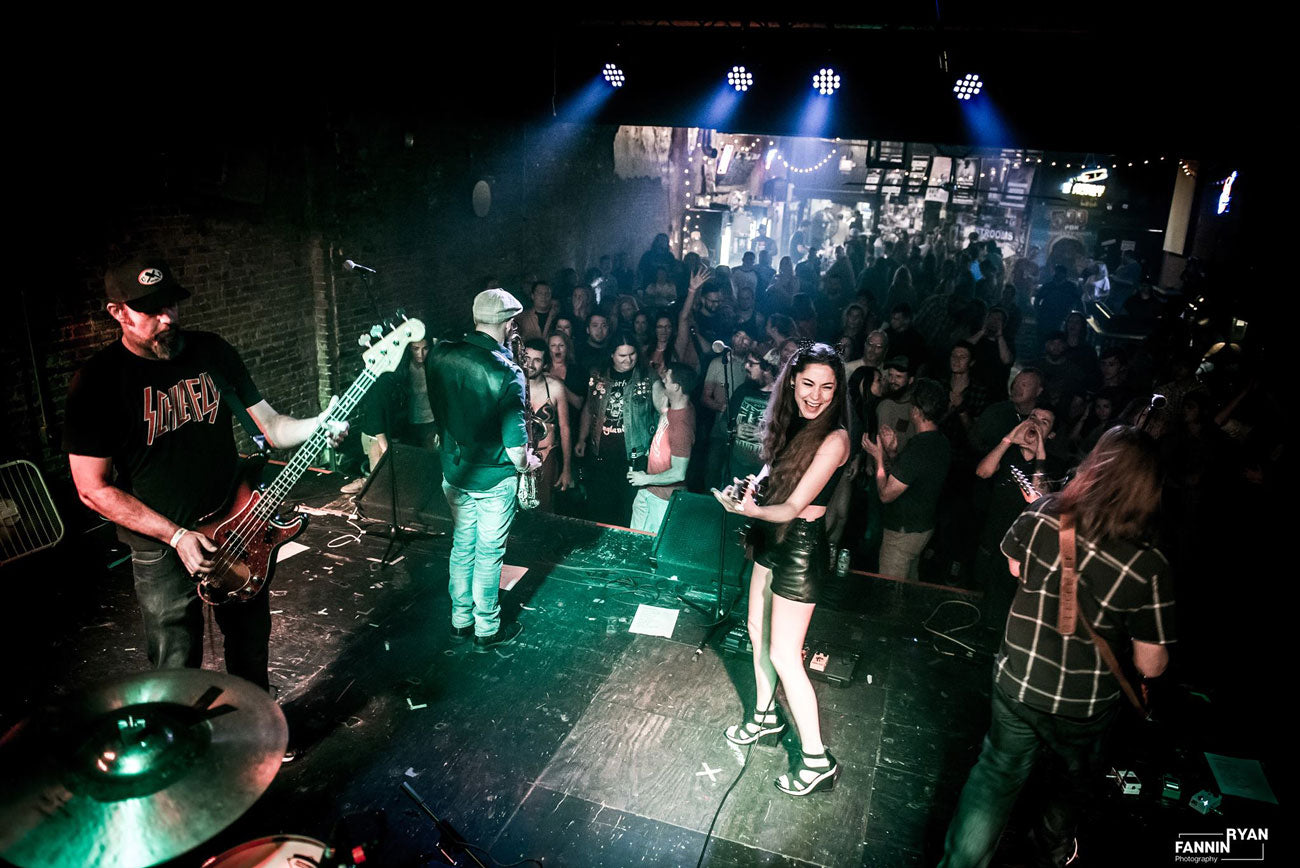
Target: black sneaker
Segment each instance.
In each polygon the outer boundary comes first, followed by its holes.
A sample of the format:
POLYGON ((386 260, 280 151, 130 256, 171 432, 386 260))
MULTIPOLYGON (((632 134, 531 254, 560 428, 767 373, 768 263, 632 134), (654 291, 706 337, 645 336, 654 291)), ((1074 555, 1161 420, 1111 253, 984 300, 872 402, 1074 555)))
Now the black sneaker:
POLYGON ((474 636, 474 650, 479 653, 486 653, 495 647, 506 645, 513 641, 523 629, 522 624, 515 622, 501 624, 494 634, 487 636, 474 636))
POLYGON ((452 639, 457 640, 467 639, 473 636, 475 627, 471 624, 463 627, 450 626, 450 635, 452 639))

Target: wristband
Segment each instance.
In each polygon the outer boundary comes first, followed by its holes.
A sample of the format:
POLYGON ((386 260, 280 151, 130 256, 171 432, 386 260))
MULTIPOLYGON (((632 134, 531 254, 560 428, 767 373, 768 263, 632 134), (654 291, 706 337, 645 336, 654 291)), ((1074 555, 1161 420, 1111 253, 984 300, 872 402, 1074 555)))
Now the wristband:
POLYGON ((190 531, 186 528, 180 527, 173 535, 168 543, 171 548, 175 549, 181 538, 185 536, 190 531))

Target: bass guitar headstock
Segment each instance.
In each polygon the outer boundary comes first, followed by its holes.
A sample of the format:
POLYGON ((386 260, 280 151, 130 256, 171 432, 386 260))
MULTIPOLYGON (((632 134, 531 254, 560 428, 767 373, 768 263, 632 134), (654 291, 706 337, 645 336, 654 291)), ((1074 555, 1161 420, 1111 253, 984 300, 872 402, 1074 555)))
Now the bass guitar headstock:
POLYGON ((1042 497, 1043 493, 1034 484, 1020 468, 1012 466, 1009 469, 1013 478, 1019 486, 1026 501, 1032 503, 1042 497))
POLYGON ((420 320, 406 317, 405 312, 399 309, 396 314, 399 321, 386 320, 384 324, 375 324, 368 333, 361 335, 358 344, 367 348, 363 355, 365 367, 377 375, 397 370, 406 348, 409 344, 425 339, 425 326, 420 320))
POLYGON ((754 499, 760 501, 767 478, 758 479, 752 474, 736 481, 736 482, 722 490, 715 489, 711 490, 716 499, 724 503, 738 506, 752 490, 754 499))

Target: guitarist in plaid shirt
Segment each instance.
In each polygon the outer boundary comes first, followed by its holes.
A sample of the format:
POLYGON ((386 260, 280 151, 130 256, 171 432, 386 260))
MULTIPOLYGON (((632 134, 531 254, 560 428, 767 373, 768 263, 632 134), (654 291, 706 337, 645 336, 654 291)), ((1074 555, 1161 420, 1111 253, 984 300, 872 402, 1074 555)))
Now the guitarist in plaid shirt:
POLYGON ((1155 442, 1136 428, 1118 425, 1105 433, 1062 493, 1037 500, 1018 517, 1000 544, 1012 575, 1020 579, 995 667, 991 725, 980 756, 965 785, 946 838, 942 868, 988 865, 1015 800, 1042 752, 1054 765, 1038 804, 1043 806, 1033 836, 1041 865, 1063 865, 1073 860, 1076 817, 1095 781, 1102 738, 1118 712, 1121 688, 1084 625, 1067 636, 1056 630, 1061 581, 1060 515, 1072 515, 1077 533, 1078 616, 1114 649, 1131 643, 1133 666, 1145 679, 1160 676, 1168 662, 1167 646, 1175 641, 1173 585, 1167 560, 1149 541, 1162 492, 1155 442))

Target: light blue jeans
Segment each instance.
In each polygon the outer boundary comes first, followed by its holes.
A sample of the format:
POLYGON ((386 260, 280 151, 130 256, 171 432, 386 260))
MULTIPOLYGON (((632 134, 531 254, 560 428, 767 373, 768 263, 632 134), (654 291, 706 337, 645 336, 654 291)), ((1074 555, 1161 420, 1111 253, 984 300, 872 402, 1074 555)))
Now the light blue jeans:
POLYGON ((633 502, 630 529, 647 531, 657 534, 664 520, 670 502, 663 499, 643 488, 638 491, 633 502))
POLYGON ((476 636, 489 636, 496 633, 500 625, 499 586, 508 532, 516 510, 517 496, 517 477, 513 475, 486 491, 472 491, 459 488, 444 480, 443 487, 453 521, 453 539, 449 564, 449 588, 452 626, 459 628, 474 625, 476 636))

